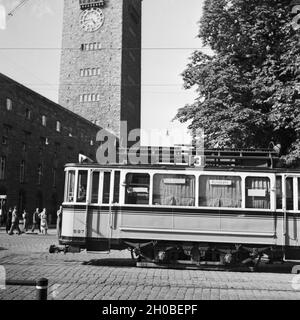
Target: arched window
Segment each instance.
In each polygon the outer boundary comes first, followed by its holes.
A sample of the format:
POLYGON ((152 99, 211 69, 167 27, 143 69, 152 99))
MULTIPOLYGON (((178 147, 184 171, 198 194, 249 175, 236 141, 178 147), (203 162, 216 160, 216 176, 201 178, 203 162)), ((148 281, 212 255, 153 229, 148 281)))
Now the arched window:
POLYGON ((6 107, 8 111, 11 111, 13 106, 12 107, 13 103, 12 105, 12 100, 8 98, 6 100, 6 107))
POLYGON ((20 166, 20 183, 24 183, 25 181, 25 162, 26 161, 22 160, 20 166))
POLYGON ((20 190, 19 192, 18 205, 19 215, 21 215, 22 214, 25 209, 26 211, 26 194, 24 190, 20 190))
POLYGON ((1 156, 0 159, 0 180, 4 180, 5 179, 6 169, 6 158, 5 156, 1 156))
POLYGON ((56 130, 57 132, 61 132, 61 122, 60 121, 56 121, 56 130))
POLYGON ((45 128, 47 125, 47 118, 44 114, 42 117, 42 124, 45 128))

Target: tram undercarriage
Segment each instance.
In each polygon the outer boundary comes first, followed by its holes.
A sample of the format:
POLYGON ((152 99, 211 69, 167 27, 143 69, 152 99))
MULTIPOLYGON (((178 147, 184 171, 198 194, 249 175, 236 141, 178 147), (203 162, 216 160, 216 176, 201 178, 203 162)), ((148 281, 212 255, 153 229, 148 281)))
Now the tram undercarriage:
POLYGON ((156 265, 161 266, 165 265, 170 266, 175 266, 186 265, 197 267, 201 267, 210 266, 230 268, 243 267, 255 268, 263 261, 270 264, 276 262, 284 262, 284 252, 281 247, 267 246, 250 246, 239 244, 198 243, 182 243, 155 241, 139 243, 124 241, 131 252, 131 257, 137 261, 137 266, 143 267, 156 265))
POLYGON ((79 252, 85 249, 92 252, 108 252, 111 250, 121 250, 128 249, 131 254, 131 258, 136 261, 137 267, 165 267, 201 269, 217 269, 224 270, 237 269, 255 271, 258 266, 262 263, 266 264, 283 263, 286 257, 286 253, 288 249, 281 246, 274 246, 243 244, 207 243, 198 243, 171 241, 135 241, 131 239, 125 240, 121 240, 111 239, 110 244, 106 241, 88 242, 83 246, 67 241, 70 244, 58 247, 56 246, 50 246, 50 253, 65 252, 79 252))

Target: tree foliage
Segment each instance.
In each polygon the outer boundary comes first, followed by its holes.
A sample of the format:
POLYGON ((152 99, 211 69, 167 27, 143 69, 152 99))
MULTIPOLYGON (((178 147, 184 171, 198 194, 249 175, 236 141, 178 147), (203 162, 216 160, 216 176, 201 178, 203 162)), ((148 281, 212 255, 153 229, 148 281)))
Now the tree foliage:
POLYGON ((206 0, 204 5, 203 14, 200 24, 199 36, 204 44, 213 50, 214 55, 208 55, 198 51, 194 52, 186 69, 183 73, 184 85, 186 89, 197 87, 198 98, 191 104, 179 109, 175 118, 182 122, 191 121, 190 129, 204 128, 206 138, 206 147, 254 148, 267 148, 271 141, 282 144, 282 152, 292 158, 300 158, 300 29, 296 32, 292 27, 291 0, 206 0))

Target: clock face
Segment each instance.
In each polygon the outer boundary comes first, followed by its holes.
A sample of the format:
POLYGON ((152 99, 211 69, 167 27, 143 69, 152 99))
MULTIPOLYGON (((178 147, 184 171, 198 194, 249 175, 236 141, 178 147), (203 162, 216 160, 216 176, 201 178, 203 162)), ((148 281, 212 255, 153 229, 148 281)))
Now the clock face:
POLYGON ((93 32, 97 30, 103 25, 104 21, 104 15, 100 8, 93 8, 83 11, 80 17, 80 24, 83 29, 87 32, 93 32))

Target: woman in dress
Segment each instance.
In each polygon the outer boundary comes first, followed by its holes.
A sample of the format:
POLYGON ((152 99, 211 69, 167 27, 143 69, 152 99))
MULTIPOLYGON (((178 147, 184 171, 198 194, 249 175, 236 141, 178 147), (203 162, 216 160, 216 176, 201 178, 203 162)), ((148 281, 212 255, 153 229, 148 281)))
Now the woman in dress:
POLYGON ((47 234, 48 225, 47 220, 47 213, 45 208, 44 208, 40 215, 40 222, 41 230, 42 234, 47 234))

